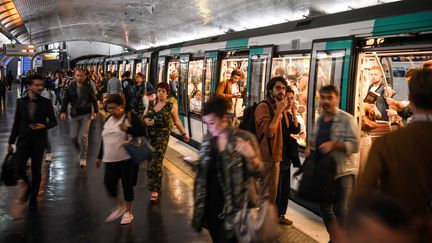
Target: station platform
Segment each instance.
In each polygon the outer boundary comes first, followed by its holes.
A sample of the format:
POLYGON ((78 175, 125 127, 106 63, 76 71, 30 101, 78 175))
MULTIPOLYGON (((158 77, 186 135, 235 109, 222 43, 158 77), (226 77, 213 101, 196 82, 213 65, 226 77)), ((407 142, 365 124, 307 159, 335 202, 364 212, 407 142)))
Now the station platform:
MULTIPOLYGON (((146 165, 142 164, 139 173, 138 183, 135 189, 135 200, 133 204, 134 221, 130 224, 123 226, 117 221, 110 223, 104 222, 113 205, 106 194, 103 182, 103 167, 96 169, 95 162, 97 153, 100 143, 100 133, 104 117, 99 117, 92 125, 90 139, 88 166, 82 170, 79 166, 77 152, 68 136, 68 122, 58 121, 58 126, 52 129, 49 134, 52 144, 53 161, 49 163, 43 162, 42 184, 39 193, 38 201, 39 209, 35 212, 29 212, 27 204, 19 204, 17 187, 0 186, 0 243, 12 242, 16 243, 27 242, 161 242, 212 242, 207 231, 196 233, 191 227, 191 218, 193 207, 193 191, 194 173, 190 167, 182 161, 184 156, 197 156, 197 150, 171 137, 166 157, 164 163, 164 173, 161 196, 158 203, 150 203, 150 194, 147 189, 146 165)), ((294 221, 294 226, 284 227, 280 242, 328 242, 328 237, 320 218, 309 211, 290 201, 287 217, 294 221)), ((17 92, 11 90, 7 95, 7 103, 0 113, 0 158, 4 159, 8 139, 13 121, 17 92)))

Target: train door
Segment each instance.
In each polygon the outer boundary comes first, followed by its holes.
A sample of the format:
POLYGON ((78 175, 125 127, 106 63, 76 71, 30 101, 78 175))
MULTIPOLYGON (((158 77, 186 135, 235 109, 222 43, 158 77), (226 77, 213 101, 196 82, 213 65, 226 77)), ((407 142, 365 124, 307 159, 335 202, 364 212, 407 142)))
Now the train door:
POLYGON ((313 130, 314 124, 321 111, 319 104, 319 89, 324 86, 329 84, 334 85, 340 89, 340 108, 347 111, 348 81, 350 69, 350 64, 353 60, 351 53, 353 49, 353 41, 352 37, 347 37, 345 38, 341 38, 329 40, 318 40, 313 42, 309 78, 308 100, 307 115, 307 133, 309 134, 313 130))
MULTIPOLYGON (((234 50, 223 53, 223 57, 221 60, 219 82, 225 81, 231 79, 231 72, 236 69, 242 73, 241 78, 238 83, 239 90, 235 91, 242 94, 240 98, 233 98, 233 104, 232 111, 237 119, 243 116, 244 108, 246 104, 245 100, 246 90, 248 89, 247 85, 249 65, 249 51, 236 51, 234 50)), ((233 86, 233 89, 238 88, 235 86, 233 86)))
POLYGON ((118 64, 118 72, 117 76, 118 74, 117 78, 120 79, 124 72, 125 64, 126 61, 119 61, 118 64))
MULTIPOLYGON (((217 71, 219 68, 220 53, 217 51, 210 51, 205 53, 204 60, 204 69, 203 88, 202 86, 203 94, 203 101, 206 102, 209 98, 214 96, 216 91, 217 86, 219 77, 218 76, 219 73, 217 71)), ((207 128, 206 124, 202 123, 202 134, 206 135, 205 134, 207 130, 207 128)), ((199 129, 198 126, 197 128, 193 128, 195 129, 199 129)))
POLYGON ((137 73, 142 73, 142 64, 143 64, 142 60, 138 60, 136 61, 135 62, 134 75, 139 74, 137 73))
POLYGON ((197 59, 189 62, 188 80, 187 87, 188 114, 189 134, 192 140, 201 143, 203 140, 204 135, 202 127, 202 123, 201 112, 203 101, 203 85, 204 63, 204 59, 197 59))
POLYGON ((132 73, 133 61, 134 60, 127 60, 129 61, 125 61, 125 72, 128 71, 132 73))
POLYGON ((271 78, 279 76, 287 80, 289 86, 294 90, 295 96, 294 96, 297 108, 297 112, 296 116, 301 126, 301 132, 298 134, 293 136, 297 141, 299 145, 305 147, 306 145, 306 135, 307 105, 309 72, 311 55, 310 53, 292 53, 288 54, 281 54, 274 57, 272 61, 271 72, 271 78))
POLYGON ((246 93, 245 97, 247 97, 246 102, 246 106, 251 105, 257 103, 265 98, 265 90, 266 80, 269 80, 270 74, 270 63, 272 59, 273 50, 273 46, 269 47, 255 47, 251 48, 249 55, 249 68, 248 79, 246 93))

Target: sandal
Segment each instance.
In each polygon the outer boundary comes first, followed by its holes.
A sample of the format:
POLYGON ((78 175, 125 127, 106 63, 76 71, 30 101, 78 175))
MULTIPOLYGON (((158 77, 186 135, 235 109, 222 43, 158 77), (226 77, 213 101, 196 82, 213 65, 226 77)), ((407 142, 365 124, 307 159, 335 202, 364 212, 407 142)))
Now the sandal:
POLYGON ((158 192, 152 192, 151 195, 151 199, 149 199, 153 202, 158 200, 158 192))

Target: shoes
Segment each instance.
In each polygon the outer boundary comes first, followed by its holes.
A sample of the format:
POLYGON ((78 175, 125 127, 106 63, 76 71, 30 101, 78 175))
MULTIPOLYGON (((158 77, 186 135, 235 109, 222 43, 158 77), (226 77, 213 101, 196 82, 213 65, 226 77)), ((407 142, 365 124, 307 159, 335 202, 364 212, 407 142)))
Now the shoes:
POLYGON ((121 220, 121 224, 123 225, 131 223, 131 221, 132 221, 134 217, 133 214, 129 211, 128 211, 124 213, 121 220))
MULTIPOLYGON (((105 222, 111 222, 117 219, 123 215, 124 218, 124 215, 122 214, 124 214, 126 210, 123 206, 121 206, 117 207, 106 219, 105 222)), ((123 219, 122 220, 123 222, 123 219)))
POLYGON ((292 221, 284 217, 286 216, 283 215, 279 217, 279 223, 282 225, 292 225, 293 223, 292 221))
POLYGON ((159 196, 158 192, 151 192, 151 199, 150 197, 151 202, 155 202, 158 201, 159 198, 157 197, 159 196))
POLYGON ((51 162, 52 160, 52 153, 46 153, 45 160, 47 162, 51 162))
POLYGON ((87 166, 87 161, 84 159, 80 159, 80 167, 82 167, 82 168, 87 166))

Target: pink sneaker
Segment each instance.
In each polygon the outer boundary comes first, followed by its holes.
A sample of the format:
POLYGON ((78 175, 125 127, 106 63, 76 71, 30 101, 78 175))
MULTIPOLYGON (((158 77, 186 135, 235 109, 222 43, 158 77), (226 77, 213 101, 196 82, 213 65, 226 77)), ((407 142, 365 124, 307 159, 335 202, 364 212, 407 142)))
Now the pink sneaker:
POLYGON ((121 224, 124 225, 131 223, 131 221, 132 221, 134 217, 133 214, 129 211, 128 211, 124 213, 122 217, 121 224))
POLYGON ((118 207, 114 210, 113 210, 111 214, 106 218, 105 222, 111 222, 117 219, 123 215, 126 210, 124 207, 118 207))

